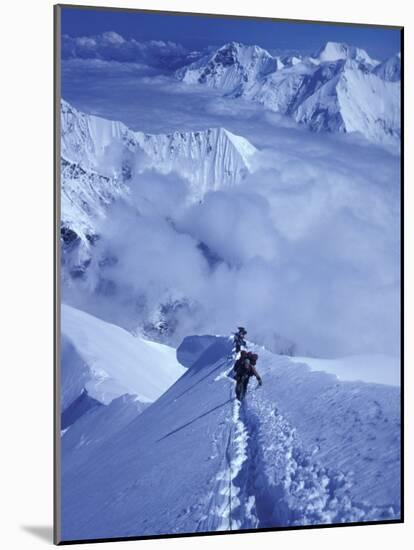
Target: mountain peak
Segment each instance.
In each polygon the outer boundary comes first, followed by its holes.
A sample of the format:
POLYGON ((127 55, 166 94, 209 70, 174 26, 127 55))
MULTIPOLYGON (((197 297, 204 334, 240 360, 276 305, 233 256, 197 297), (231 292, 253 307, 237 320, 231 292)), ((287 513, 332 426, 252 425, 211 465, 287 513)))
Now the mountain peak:
POLYGON ((354 60, 372 65, 378 65, 378 62, 372 59, 366 51, 360 48, 343 43, 331 41, 329 41, 320 49, 315 56, 318 59, 322 62, 326 62, 344 60, 354 60))
POLYGON ((217 51, 229 49, 232 49, 240 51, 241 50, 251 50, 260 51, 268 53, 265 49, 255 44, 246 44, 236 41, 231 41, 229 42, 224 44, 215 51, 217 51))
POLYGON ((223 45, 203 58, 187 66, 180 69, 175 73, 177 78, 189 84, 205 84, 210 87, 217 88, 230 92, 250 84, 272 72, 276 71, 278 67, 277 59, 264 49, 256 45, 248 45, 233 41, 223 45))
POLYGON ((234 41, 225 44, 216 50, 211 57, 212 62, 221 64, 225 66, 230 66, 238 61, 242 65, 253 64, 262 59, 269 60, 273 58, 269 52, 257 45, 249 45, 234 41))

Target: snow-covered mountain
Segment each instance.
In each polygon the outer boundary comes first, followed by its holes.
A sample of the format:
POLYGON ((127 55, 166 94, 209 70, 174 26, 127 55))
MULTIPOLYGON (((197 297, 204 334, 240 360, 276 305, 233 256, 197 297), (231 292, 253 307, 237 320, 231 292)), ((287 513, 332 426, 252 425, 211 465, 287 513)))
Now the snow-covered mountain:
POLYGON ((263 379, 263 386, 256 390, 252 381, 243 406, 234 401, 234 382, 226 375, 232 365, 230 339, 207 336, 197 345, 195 336, 187 340, 180 352, 188 366, 192 356, 194 360, 186 373, 154 403, 139 414, 132 407, 129 399, 118 398, 108 406, 96 407, 76 421, 63 435, 62 490, 62 540, 242 529, 396 519, 400 517, 399 411, 399 388, 371 383, 339 381, 334 375, 312 370, 305 364, 295 364, 288 357, 275 356, 264 349, 252 346, 259 354, 258 369, 263 379), (107 435, 103 429, 105 423, 111 427, 107 435))
POLYGON ((317 131, 331 129, 349 133, 358 132, 373 142, 391 145, 399 143, 400 135, 400 83, 384 81, 375 74, 362 71, 352 65, 347 63, 336 77, 330 80, 323 85, 297 107, 294 117, 297 121, 317 131))
POLYGON ((222 90, 226 97, 241 97, 261 104, 266 108, 291 117, 297 122, 317 131, 359 132, 372 142, 388 145, 398 145, 400 134, 400 87, 398 75, 398 56, 383 64, 373 59, 363 49, 329 41, 314 57, 305 57, 283 62, 281 57, 275 58, 261 48, 234 43, 224 45, 211 55, 177 71, 176 77, 187 83, 204 85, 222 90))
POLYGON ((200 198, 208 191, 235 185, 247 175, 256 149, 249 141, 222 128, 215 128, 199 131, 155 135, 132 131, 122 123, 83 113, 62 100, 61 120, 62 190, 62 220, 65 226, 72 229, 82 236, 93 230, 93 218, 101 218, 104 214, 106 205, 128 191, 126 184, 146 170, 151 168, 163 174, 175 172, 189 182, 190 196, 194 201, 200 198))
POLYGON ((232 91, 239 87, 252 83, 257 79, 262 77, 277 70, 282 64, 278 59, 262 48, 255 45, 251 46, 242 44, 237 42, 232 42, 224 45, 214 52, 187 66, 177 70, 176 75, 178 78, 189 84, 199 83, 205 84, 210 87, 222 89, 224 91, 232 91))
POLYGON ((198 198, 209 190, 237 184, 247 173, 252 157, 257 149, 244 138, 236 135, 223 128, 213 128, 191 132, 177 132, 155 135, 131 130, 121 122, 109 120, 80 112, 62 100, 61 135, 61 153, 63 158, 70 163, 80 165, 83 170, 97 171, 102 176, 115 178, 119 181, 128 182, 134 174, 139 173, 144 169, 153 168, 163 173, 175 171, 189 181, 192 191, 198 198))
POLYGON ((66 273, 77 276, 84 273, 90 259, 90 246, 97 237, 97 223, 105 218, 108 206, 121 197, 127 197, 133 185, 138 185, 144 171, 151 169, 161 174, 178 173, 188 184, 190 201, 200 200, 206 192, 233 186, 241 182, 249 172, 256 149, 249 141, 223 128, 210 128, 206 130, 191 132, 177 132, 155 135, 132 131, 125 124, 80 112, 62 99, 61 108, 61 213, 63 259, 66 273))
POLYGON ((191 186, 191 194, 194 199, 200 199, 208 191, 221 189, 236 185, 246 177, 251 166, 251 160, 256 151, 255 147, 245 138, 234 134, 223 128, 215 128, 197 132, 175 132, 170 134, 160 135, 137 134, 137 141, 139 145, 152 161, 151 166, 163 173, 168 173, 175 171, 188 180, 191 186))

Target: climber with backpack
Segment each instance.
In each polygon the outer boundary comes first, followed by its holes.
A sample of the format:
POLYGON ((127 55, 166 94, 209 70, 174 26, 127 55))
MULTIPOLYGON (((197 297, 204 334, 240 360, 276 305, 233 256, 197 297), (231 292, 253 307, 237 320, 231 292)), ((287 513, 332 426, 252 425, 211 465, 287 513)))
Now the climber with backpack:
POLYGON ((258 358, 257 354, 243 350, 242 350, 239 358, 236 362, 233 369, 234 371, 234 377, 236 381, 236 398, 241 402, 245 397, 249 381, 252 376, 256 377, 259 386, 262 386, 262 380, 255 367, 258 358))

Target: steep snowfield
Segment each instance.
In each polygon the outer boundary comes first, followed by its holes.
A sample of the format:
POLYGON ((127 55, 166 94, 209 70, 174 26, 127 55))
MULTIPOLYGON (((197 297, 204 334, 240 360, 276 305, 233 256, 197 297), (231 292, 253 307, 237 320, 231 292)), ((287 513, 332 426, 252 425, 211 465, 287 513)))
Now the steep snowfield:
POLYGON ((340 74, 327 82, 314 93, 303 101, 296 110, 295 119, 311 128, 319 131, 325 129, 349 132, 358 132, 373 142, 391 145, 398 143, 400 136, 400 107, 399 103, 400 89, 399 82, 387 82, 381 79, 374 74, 360 71, 348 63, 340 74))
POLYGON ((107 323, 91 315, 64 304, 63 303, 61 317, 62 349, 61 374, 62 410, 66 409, 85 387, 91 397, 105 404, 126 393, 135 395, 141 402, 150 402, 156 399, 185 372, 184 367, 177 362, 174 349, 132 335, 120 327, 107 323))
MULTIPOLYGON (((84 416, 63 435, 62 530, 63 540, 89 538, 147 535, 261 527, 348 522, 398 518, 400 509, 399 458, 399 388, 359 382, 341 382, 331 374, 311 371, 307 365, 294 363, 288 358, 274 355, 261 348, 256 348, 260 356, 258 369, 263 378, 263 386, 256 390, 256 382, 251 382, 246 400, 241 407, 234 401, 234 382, 226 375, 232 364, 230 355, 231 343, 228 339, 208 337, 210 345, 175 384, 139 416, 129 411, 131 421, 104 440, 99 438, 101 422, 98 427, 98 436, 94 435, 93 424, 98 416, 109 413, 108 407, 101 407, 84 416)), ((188 358, 197 347, 193 336, 189 341, 188 358)))
POLYGON ((225 97, 240 97, 259 103, 268 109, 288 116, 315 131, 359 132, 371 142, 394 146, 398 143, 400 135, 400 121, 399 56, 381 64, 372 58, 363 49, 335 42, 329 42, 313 57, 291 59, 286 64, 260 48, 236 43, 226 44, 211 55, 177 71, 176 77, 187 83, 204 85, 222 90, 225 97))
POLYGON ((100 175, 109 176, 116 176, 115 168, 107 157, 109 156, 109 146, 128 141, 134 142, 134 134, 122 123, 83 113, 76 109, 64 100, 61 100, 61 156, 70 163, 79 164, 84 170, 99 170, 100 175))
POLYGON ((346 69, 341 76, 337 88, 337 94, 340 114, 344 122, 346 132, 359 132, 370 140, 378 143, 391 144, 400 141, 400 84, 396 82, 387 82, 373 74, 367 74, 361 71, 346 69))
POLYGON ((255 147, 243 137, 235 135, 221 127, 198 132, 176 132, 172 134, 152 136, 146 135, 138 135, 138 143, 152 161, 150 165, 162 173, 177 172, 190 182, 191 194, 194 200, 201 199, 208 191, 221 189, 235 185, 244 179, 248 174, 252 158, 256 151, 255 147))
POLYGON ((331 131, 345 131, 345 128, 339 105, 336 88, 340 77, 338 76, 323 84, 315 93, 305 99, 298 107, 295 113, 295 120, 298 122, 307 126, 313 130, 318 131, 328 130, 331 131))

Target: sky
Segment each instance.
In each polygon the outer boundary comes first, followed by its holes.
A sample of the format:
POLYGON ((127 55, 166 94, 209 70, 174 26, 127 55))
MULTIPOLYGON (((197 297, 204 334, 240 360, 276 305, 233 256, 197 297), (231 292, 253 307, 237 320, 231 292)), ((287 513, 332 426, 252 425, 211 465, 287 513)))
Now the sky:
POLYGON ((201 49, 208 46, 219 45, 233 40, 249 44, 256 44, 267 49, 296 50, 306 54, 314 53, 328 41, 344 42, 364 49, 374 58, 383 59, 392 55, 400 50, 400 31, 395 29, 364 26, 354 26, 335 24, 312 24, 242 18, 221 18, 202 16, 180 15, 169 15, 126 11, 62 8, 62 33, 73 37, 98 35, 104 32, 115 31, 126 39, 134 39, 138 41, 159 40, 176 42, 189 49, 201 49))

